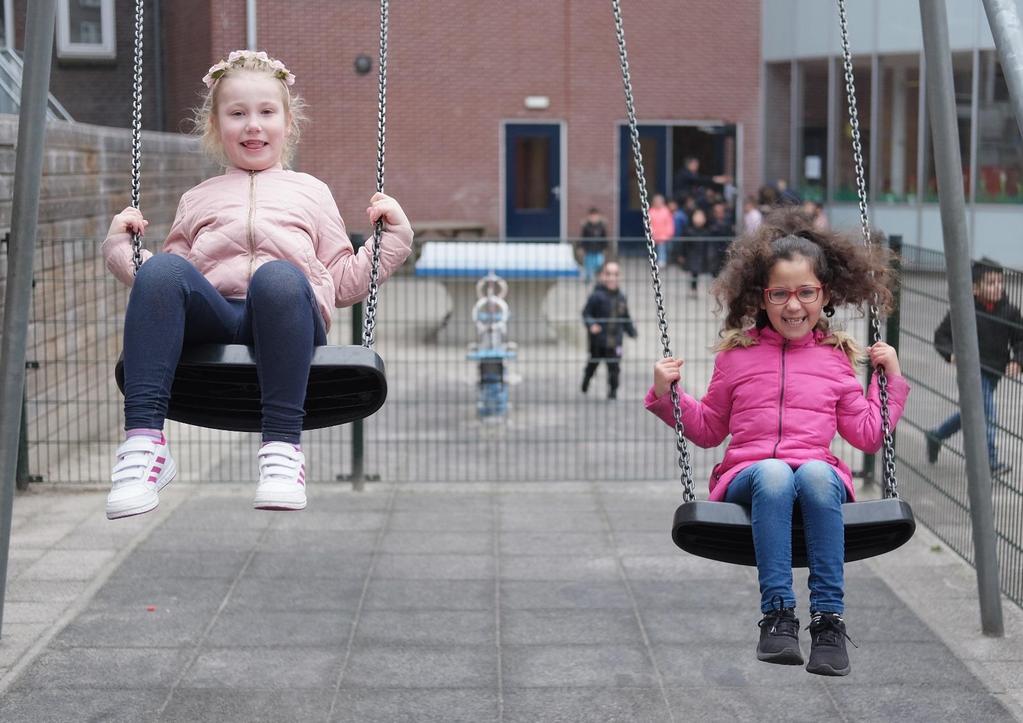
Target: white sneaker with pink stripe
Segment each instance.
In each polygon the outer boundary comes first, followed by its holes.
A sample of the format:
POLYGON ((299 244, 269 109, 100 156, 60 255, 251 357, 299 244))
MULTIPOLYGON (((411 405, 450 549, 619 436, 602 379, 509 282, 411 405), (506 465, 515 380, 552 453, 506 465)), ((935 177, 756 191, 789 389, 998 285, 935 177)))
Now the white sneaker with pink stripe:
POLYGON ((156 508, 159 503, 158 492, 175 478, 176 466, 164 437, 158 441, 146 436, 134 436, 124 441, 116 451, 117 460, 112 471, 112 487, 106 502, 106 514, 108 519, 115 519, 144 513, 156 508))
POLYGON ((292 444, 284 442, 269 442, 262 445, 258 453, 259 479, 254 505, 255 509, 280 510, 300 510, 305 508, 307 503, 305 487, 305 461, 304 454, 292 444))

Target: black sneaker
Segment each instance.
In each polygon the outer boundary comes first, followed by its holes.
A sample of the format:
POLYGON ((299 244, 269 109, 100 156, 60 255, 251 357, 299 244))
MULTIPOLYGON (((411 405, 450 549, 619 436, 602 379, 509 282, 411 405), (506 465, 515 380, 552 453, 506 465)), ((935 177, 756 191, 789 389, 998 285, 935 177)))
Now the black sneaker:
POLYGON ((932 431, 925 431, 926 449, 928 462, 932 464, 936 463, 940 451, 943 443, 941 439, 936 436, 932 431))
POLYGON ((767 612, 758 624, 760 628, 760 638, 757 650, 757 659, 766 662, 785 665, 800 665, 804 662, 798 642, 799 622, 795 615, 793 608, 781 608, 781 598, 777 598, 776 608, 767 612))
POLYGON ((847 635, 844 621, 840 615, 835 613, 813 613, 811 621, 808 627, 811 637, 811 653, 806 669, 810 673, 829 676, 847 676, 851 669, 845 643, 847 639, 852 643, 851 638, 847 635))
POLYGON ((610 388, 608 393, 608 397, 606 397, 610 400, 615 400, 617 397, 617 388, 610 388))
POLYGON ((582 393, 585 394, 588 392, 588 388, 590 383, 590 377, 584 377, 580 388, 582 393))

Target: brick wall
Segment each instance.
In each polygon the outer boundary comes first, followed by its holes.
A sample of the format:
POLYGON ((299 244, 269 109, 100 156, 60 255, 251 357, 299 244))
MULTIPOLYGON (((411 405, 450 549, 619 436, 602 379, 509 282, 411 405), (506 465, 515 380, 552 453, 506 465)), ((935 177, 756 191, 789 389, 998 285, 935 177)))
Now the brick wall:
MULTIPOLYGON (((129 127, 131 120, 131 99, 133 64, 134 10, 135 0, 115 0, 115 27, 117 54, 114 60, 63 60, 58 58, 55 40, 51 68, 50 91, 65 107, 76 121, 115 127, 129 127)), ((146 0, 144 8, 145 26, 143 64, 143 128, 158 129, 156 90, 156 53, 154 13, 152 0, 146 0)), ((23 51, 25 18, 29 0, 15 0, 15 47, 23 51)))
MULTIPOLYGON (((483 222, 495 234, 499 226, 500 121, 543 120, 566 123, 568 223, 570 234, 590 204, 609 210, 616 208, 617 158, 616 125, 625 115, 612 15, 608 3, 531 0, 510 3, 435 0, 394 5, 391 10, 386 190, 401 200, 412 219, 447 219, 483 222), (523 100, 526 95, 547 95, 552 103, 546 111, 525 110, 523 100)), ((366 230, 364 207, 375 186, 376 60, 378 43, 378 3, 370 0, 307 0, 299 5, 288 0, 259 0, 257 22, 260 48, 282 58, 298 77, 295 89, 309 101, 312 121, 299 151, 297 166, 329 183, 352 231, 366 230), (356 75, 352 63, 360 53, 375 59, 372 73, 356 75)), ((749 190, 760 184, 760 1, 695 0, 682 6, 675 0, 624 2, 624 16, 638 114, 641 121, 720 121, 743 124, 744 182, 749 190)), ((209 64, 246 41, 243 0, 165 2, 165 27, 197 27, 191 37, 168 44, 168 90, 175 94, 167 107, 184 108, 209 64), (209 7, 209 38, 205 34, 200 7, 209 7)))
MULTIPOLYGON (((47 126, 37 236, 42 239, 92 238, 99 242, 105 237, 112 216, 128 204, 130 196, 130 134, 128 130, 50 120, 47 126)), ((157 239, 168 229, 181 194, 211 172, 199 151, 196 139, 181 135, 143 132, 142 207, 151 224, 148 238, 157 239)), ((16 116, 0 115, 0 228, 9 229, 18 120, 16 116)))

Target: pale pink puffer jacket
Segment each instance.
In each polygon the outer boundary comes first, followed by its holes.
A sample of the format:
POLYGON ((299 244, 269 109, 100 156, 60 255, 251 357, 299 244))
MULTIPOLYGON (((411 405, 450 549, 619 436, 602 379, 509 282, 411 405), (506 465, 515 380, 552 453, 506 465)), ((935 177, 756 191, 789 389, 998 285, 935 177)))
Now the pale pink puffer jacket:
MULTIPOLYGON (((164 251, 186 257, 225 298, 244 298, 254 271, 266 262, 278 259, 288 261, 307 274, 328 330, 333 307, 347 307, 365 298, 369 289, 373 242, 372 238, 355 254, 335 201, 326 184, 310 175, 278 168, 252 172, 230 167, 224 174, 209 179, 187 191, 180 200, 175 218, 164 244, 164 251)), ((381 238, 379 282, 384 280, 403 263, 411 251, 413 231, 406 218, 401 224, 386 226, 381 238)), ((107 268, 128 287, 135 281, 129 233, 109 235, 101 246, 107 268)), ((143 250, 143 262, 152 255, 143 250)))
MULTIPOLYGON (((722 501, 730 481, 744 468, 767 458, 778 458, 795 468, 806 462, 819 459, 834 467, 844 482, 850 502, 856 498, 850 468, 829 450, 836 432, 855 447, 871 454, 881 448, 883 437, 877 376, 873 375, 866 395, 845 351, 825 342, 825 332, 815 331, 798 340, 787 340, 770 327, 746 332, 756 341, 752 345, 719 352, 706 394, 699 401, 680 390, 682 417, 686 437, 702 448, 716 447, 732 435, 723 459, 712 471, 709 500, 722 501)), ((890 422, 893 428, 902 416, 910 387, 902 376, 888 376, 890 422)), ((652 387, 645 398, 646 408, 674 428, 674 418, 670 393, 657 398, 652 387)))

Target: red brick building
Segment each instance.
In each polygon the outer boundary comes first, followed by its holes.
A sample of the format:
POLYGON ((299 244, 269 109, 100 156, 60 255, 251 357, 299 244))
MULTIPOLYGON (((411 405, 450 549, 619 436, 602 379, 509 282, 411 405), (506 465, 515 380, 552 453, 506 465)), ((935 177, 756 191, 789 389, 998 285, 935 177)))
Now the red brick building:
MULTIPOLYGON (((414 222, 457 221, 484 226, 488 235, 572 238, 588 207, 597 205, 626 236, 635 233, 635 213, 629 211, 629 147, 623 144, 625 106, 610 2, 521 0, 510 3, 434 0, 391 3, 390 20, 386 190, 401 201, 414 222)), ((256 47, 282 59, 297 76, 295 88, 309 102, 311 121, 300 147, 296 166, 328 182, 352 230, 364 228, 363 210, 375 186, 378 2, 363 0, 147 0, 146 127, 181 130, 203 87, 200 81, 208 66, 231 50, 247 46, 247 9, 255 6, 256 47), (360 75, 354 64, 362 54, 372 59, 372 70, 360 75)), ((740 191, 749 192, 761 183, 760 1, 622 0, 637 112, 644 129, 644 152, 650 191, 671 192, 672 177, 687 154, 700 157, 702 172, 734 175, 740 191)), ((71 5, 110 6, 115 16, 116 57, 97 61, 55 59, 51 89, 78 121, 120 126, 128 123, 133 0, 69 0, 71 5)), ((14 0, 17 18, 24 15, 25 0, 14 0)))

